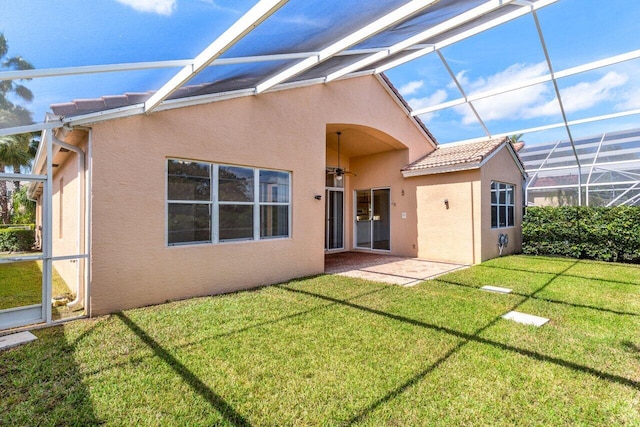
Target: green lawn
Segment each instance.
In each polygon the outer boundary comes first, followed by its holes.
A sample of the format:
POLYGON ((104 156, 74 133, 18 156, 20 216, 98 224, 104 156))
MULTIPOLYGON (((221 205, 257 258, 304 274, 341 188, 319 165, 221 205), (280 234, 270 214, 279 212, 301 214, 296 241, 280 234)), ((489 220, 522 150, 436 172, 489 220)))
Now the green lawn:
POLYGON ((640 425, 640 266, 588 262, 554 258, 516 256, 500 258, 409 289, 337 276, 321 276, 234 294, 169 303, 34 331, 38 341, 0 353, 0 425, 374 425, 640 425), (503 313, 514 310, 552 318, 544 327, 536 328, 501 319, 503 313), (506 295, 484 292, 476 288, 487 284, 514 288, 515 294, 506 295))
MULTIPOLYGON (((5 309, 36 304, 40 304, 42 299, 42 261, 25 261, 6 264, 0 264, 0 309, 5 309)), ((52 295, 66 295, 71 296, 71 293, 65 282, 54 268, 52 276, 52 295)))

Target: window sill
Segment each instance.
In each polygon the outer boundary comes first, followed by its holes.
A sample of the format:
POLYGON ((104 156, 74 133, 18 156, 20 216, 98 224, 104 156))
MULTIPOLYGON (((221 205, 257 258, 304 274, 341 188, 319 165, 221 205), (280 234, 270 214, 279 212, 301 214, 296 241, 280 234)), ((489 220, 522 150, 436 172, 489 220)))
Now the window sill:
POLYGON ((232 245, 241 244, 266 242, 281 241, 287 241, 294 240, 290 237, 282 237, 266 238, 258 240, 249 239, 220 241, 221 242, 214 243, 210 241, 202 242, 191 242, 175 244, 167 244, 165 247, 168 249, 174 248, 195 247, 210 247, 232 245))

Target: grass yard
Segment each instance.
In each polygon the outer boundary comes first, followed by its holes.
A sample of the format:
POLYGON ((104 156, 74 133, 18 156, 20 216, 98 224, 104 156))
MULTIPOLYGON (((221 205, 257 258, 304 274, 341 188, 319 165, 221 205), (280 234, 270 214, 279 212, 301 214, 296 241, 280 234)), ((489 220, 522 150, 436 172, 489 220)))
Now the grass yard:
MULTIPOLYGON (((4 309, 35 304, 40 304, 42 301, 42 261, 25 261, 8 264, 0 264, 0 309, 4 309)), ((71 292, 62 278, 54 268, 52 276, 52 295, 63 295, 72 296, 71 292)))
POLYGON ((34 331, 38 341, 0 353, 0 425, 370 425, 640 425, 640 266, 602 263, 554 258, 514 256, 501 258, 409 288, 328 275, 293 281, 248 292, 174 302, 34 331), (500 319, 510 309, 551 318, 545 326, 538 328, 500 319), (515 294, 504 295, 477 290, 484 285, 511 287, 515 294))

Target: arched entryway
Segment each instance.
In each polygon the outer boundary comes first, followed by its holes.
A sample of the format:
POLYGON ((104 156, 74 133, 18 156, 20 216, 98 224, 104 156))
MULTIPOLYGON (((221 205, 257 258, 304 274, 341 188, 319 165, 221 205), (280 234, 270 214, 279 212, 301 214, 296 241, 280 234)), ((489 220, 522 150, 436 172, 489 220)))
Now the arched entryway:
POLYGON ((404 144, 386 133, 374 128, 355 124, 328 124, 326 135, 325 236, 325 251, 329 253, 350 250, 391 251, 391 195, 393 184, 401 178, 399 168, 389 169, 379 166, 389 159, 400 156, 402 163, 408 159, 408 149, 404 144))

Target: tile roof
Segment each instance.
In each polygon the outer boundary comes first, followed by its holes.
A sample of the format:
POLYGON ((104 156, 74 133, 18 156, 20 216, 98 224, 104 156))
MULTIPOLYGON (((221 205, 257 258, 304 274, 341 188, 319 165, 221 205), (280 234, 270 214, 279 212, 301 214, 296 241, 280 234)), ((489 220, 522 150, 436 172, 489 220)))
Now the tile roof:
MULTIPOLYGON (((127 93, 121 95, 111 95, 90 99, 76 99, 70 102, 49 105, 55 115, 69 117, 117 108, 122 107, 130 106, 143 103, 153 95, 155 91, 127 93)), ((202 90, 206 87, 206 83, 197 85, 192 85, 181 87, 168 99, 181 98, 200 95, 202 90)))
POLYGON ((71 102, 61 103, 49 105, 52 111, 55 115, 66 117, 71 117, 84 114, 116 108, 128 106, 143 102, 151 96, 153 92, 146 92, 144 93, 125 93, 124 95, 110 96, 104 96, 100 98, 90 99, 77 99, 71 102))
POLYGON ((411 164, 402 169, 403 172, 408 172, 426 170, 434 168, 452 167, 454 170, 460 168, 477 166, 488 156, 508 140, 505 136, 505 138, 493 139, 477 142, 461 144, 440 145, 437 149, 411 164))

